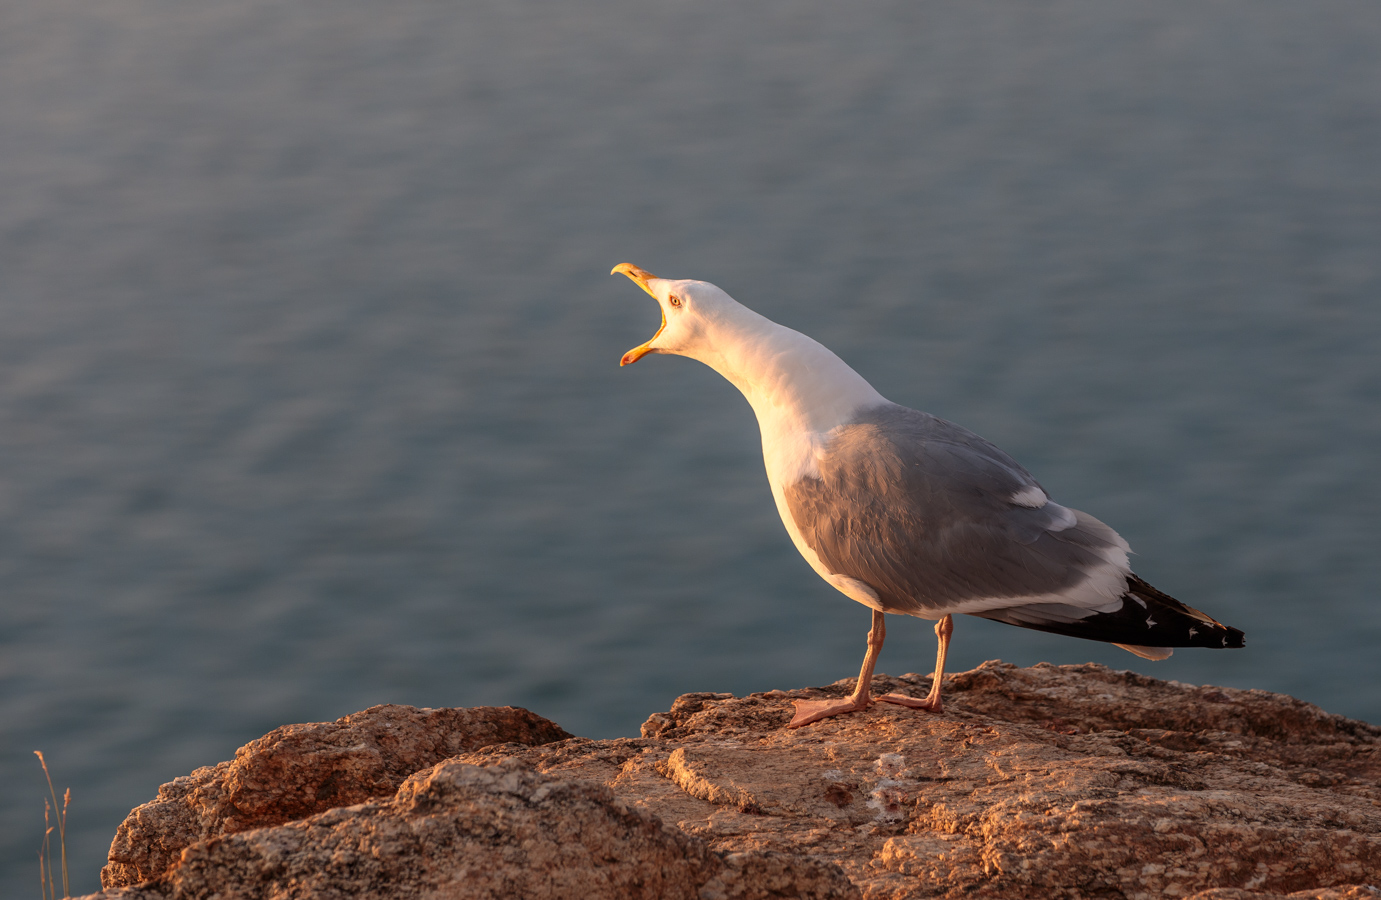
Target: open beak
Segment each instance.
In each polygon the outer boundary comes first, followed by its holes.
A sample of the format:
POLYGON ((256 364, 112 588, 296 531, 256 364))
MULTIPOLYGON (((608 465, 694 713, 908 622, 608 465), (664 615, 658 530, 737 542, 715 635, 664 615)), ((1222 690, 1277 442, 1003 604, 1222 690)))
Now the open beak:
MULTIPOLYGON (((656 277, 650 273, 630 263, 622 263, 612 269, 611 274, 624 274, 637 284, 655 300, 656 296, 648 286, 648 281, 656 277)), ((659 309, 662 313, 662 321, 656 333, 646 342, 628 351, 621 359, 620 366, 628 365, 637 361, 652 350, 651 344, 659 336, 666 325, 666 316, 659 303, 659 309)))

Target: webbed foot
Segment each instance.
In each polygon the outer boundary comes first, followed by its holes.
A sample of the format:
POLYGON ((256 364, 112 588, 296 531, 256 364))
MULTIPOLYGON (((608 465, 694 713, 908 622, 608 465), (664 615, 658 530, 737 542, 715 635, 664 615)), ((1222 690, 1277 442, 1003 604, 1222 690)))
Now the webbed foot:
POLYGON ((830 717, 866 709, 870 704, 869 700, 851 697, 829 700, 795 700, 795 714, 788 727, 795 728, 830 717))

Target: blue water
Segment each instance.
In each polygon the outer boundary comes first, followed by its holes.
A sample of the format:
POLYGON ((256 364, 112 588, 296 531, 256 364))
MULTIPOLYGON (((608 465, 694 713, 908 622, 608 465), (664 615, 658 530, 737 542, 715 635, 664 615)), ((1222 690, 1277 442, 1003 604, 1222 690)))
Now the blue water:
MULTIPOLYGON (((750 409, 727 383, 692 361, 656 356, 620 371, 618 357, 655 330, 655 305, 609 267, 628 260, 665 276, 711 279, 749 305, 830 345, 891 399, 959 421, 1013 453, 1060 499, 1119 528, 1149 581, 1249 633, 1243 652, 1182 651, 1158 664, 1098 645, 967 619, 956 623, 953 664, 1099 661, 1168 678, 1288 692, 1345 714, 1381 722, 1381 606, 1376 603, 1381 486, 1381 8, 1372 3, 932 4, 533 2, 103 0, 9 0, 0 11, 0 825, 0 895, 35 897, 44 787, 32 750, 44 749, 61 790, 70 784, 73 890, 89 892, 119 819, 165 783, 284 723, 332 719, 375 703, 527 706, 589 737, 626 735, 685 690, 748 691, 826 683, 856 673, 869 615, 816 579, 790 546, 767 493, 750 409)), ((881 669, 928 672, 934 644, 927 622, 895 620, 881 669)))

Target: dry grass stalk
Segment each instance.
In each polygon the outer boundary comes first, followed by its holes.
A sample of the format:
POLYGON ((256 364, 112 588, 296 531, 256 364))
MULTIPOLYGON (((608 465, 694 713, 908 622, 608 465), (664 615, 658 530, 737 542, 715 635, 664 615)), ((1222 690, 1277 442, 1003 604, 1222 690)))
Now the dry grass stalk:
POLYGON ((52 872, 51 847, 51 835, 54 829, 51 824, 50 809, 52 813, 52 818, 56 818, 59 837, 63 898, 70 897, 65 832, 66 819, 71 797, 70 787, 65 790, 62 805, 59 811, 55 789, 46 762, 41 751, 33 751, 39 759, 50 791, 51 803, 45 799, 45 832, 40 857, 40 865, 42 900, 57 900, 56 885, 52 872))

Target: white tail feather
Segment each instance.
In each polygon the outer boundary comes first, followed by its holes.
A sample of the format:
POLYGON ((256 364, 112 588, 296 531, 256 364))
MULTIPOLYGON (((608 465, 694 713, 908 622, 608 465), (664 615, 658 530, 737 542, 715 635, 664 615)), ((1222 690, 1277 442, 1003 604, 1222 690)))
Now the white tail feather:
POLYGON ((1170 648, 1150 647, 1135 645, 1116 643, 1114 645, 1142 658, 1155 661, 1163 660, 1170 657, 1174 651, 1170 648))

